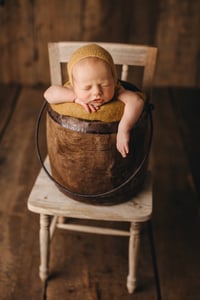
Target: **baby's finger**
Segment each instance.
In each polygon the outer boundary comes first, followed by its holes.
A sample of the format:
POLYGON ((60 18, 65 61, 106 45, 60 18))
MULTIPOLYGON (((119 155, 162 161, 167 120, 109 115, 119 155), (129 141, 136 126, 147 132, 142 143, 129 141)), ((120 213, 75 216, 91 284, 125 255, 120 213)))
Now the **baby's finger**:
POLYGON ((124 150, 127 155, 129 153, 129 149, 128 145, 125 145, 124 150))
POLYGON ((126 156, 126 152, 124 148, 122 147, 118 147, 118 150, 124 159, 126 156))
POLYGON ((127 146, 123 146, 121 150, 120 151, 121 154, 123 158, 125 158, 129 152, 129 150, 127 146))
POLYGON ((90 107, 86 104, 83 104, 83 106, 88 113, 92 112, 91 111, 90 107))
POLYGON ((89 103, 89 107, 92 112, 96 112, 97 110, 97 109, 94 105, 90 104, 89 103))

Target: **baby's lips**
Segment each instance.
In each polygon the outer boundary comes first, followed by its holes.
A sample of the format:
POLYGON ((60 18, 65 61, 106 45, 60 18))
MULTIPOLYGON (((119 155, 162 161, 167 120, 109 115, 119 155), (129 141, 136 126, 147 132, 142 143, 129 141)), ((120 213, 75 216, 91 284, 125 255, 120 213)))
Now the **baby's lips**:
POLYGON ((102 104, 103 102, 103 100, 101 99, 96 99, 91 102, 98 104, 102 104))

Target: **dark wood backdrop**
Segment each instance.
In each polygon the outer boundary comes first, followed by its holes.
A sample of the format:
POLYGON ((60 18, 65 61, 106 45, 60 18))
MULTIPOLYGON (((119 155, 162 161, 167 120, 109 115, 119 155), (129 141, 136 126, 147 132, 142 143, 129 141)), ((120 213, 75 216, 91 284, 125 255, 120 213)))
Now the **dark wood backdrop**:
POLYGON ((1 68, 0 77, 0 83, 7 83, 13 82, 25 85, 49 84, 49 75, 47 43, 51 41, 72 40, 122 42, 154 45, 159 48, 159 57, 155 80, 155 86, 183 86, 200 87, 200 78, 199 74, 200 66, 199 60, 200 40, 199 30, 200 26, 200 0, 194 0, 118 0, 42 0, 31 0, 27 1, 21 0, 5 0, 4 5, 0 6, 0 64, 1 68))
MULTIPOLYGON (((50 271, 51 277, 47 285, 43 285, 38 277, 39 257, 39 216, 27 211, 27 199, 40 167, 35 151, 34 135, 36 119, 42 103, 44 89, 49 83, 49 72, 47 46, 48 41, 73 40, 123 42, 156 45, 160 49, 153 94, 154 107, 154 137, 151 155, 151 162, 154 178, 154 203, 153 224, 158 266, 163 300, 200 300, 200 241, 199 237, 200 225, 200 175, 199 171, 200 161, 200 79, 199 74, 200 64, 199 60, 200 36, 198 32, 200 27, 200 0, 41 0, 4 0, 5 4, 0 9, 0 188, 0 300, 52 300, 59 299, 78 300, 82 299, 125 300, 130 299, 139 300, 156 300, 156 291, 146 227, 142 236, 139 266, 139 288, 133 296, 128 296, 125 284, 127 272, 127 253, 128 241, 122 238, 58 231, 52 243, 50 271)), ((45 156, 45 131, 42 125, 41 145, 45 156)))

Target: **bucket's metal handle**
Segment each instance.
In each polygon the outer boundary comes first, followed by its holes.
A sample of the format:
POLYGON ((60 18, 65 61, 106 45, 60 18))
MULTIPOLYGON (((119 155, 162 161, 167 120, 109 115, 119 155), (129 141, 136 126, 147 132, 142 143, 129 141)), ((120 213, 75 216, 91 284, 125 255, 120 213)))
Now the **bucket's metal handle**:
POLYGON ((38 158, 42 167, 48 176, 55 184, 59 186, 60 189, 66 192, 70 195, 75 197, 88 198, 92 199, 93 198, 101 198, 105 197, 110 196, 121 189, 133 180, 141 170, 148 158, 152 142, 153 132, 153 126, 152 109, 154 108, 153 104, 152 104, 147 101, 146 100, 146 105, 145 109, 147 110, 148 118, 149 116, 150 127, 149 142, 148 140, 147 150, 140 164, 139 165, 129 178, 124 181, 124 182, 112 189, 106 192, 95 194, 82 194, 74 192, 68 189, 57 181, 58 180, 55 180, 46 167, 43 161, 40 150, 39 141, 39 132, 41 120, 44 111, 47 105, 47 102, 45 101, 42 106, 39 113, 36 123, 35 136, 36 151, 38 156, 38 158))

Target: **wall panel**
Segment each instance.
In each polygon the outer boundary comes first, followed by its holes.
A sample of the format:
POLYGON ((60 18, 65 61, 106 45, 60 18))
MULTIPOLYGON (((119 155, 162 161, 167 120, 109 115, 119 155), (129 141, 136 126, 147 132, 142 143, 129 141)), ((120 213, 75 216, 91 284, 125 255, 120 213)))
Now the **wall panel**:
POLYGON ((195 0, 191 1, 187 0, 162 0, 160 6, 157 31, 156 43, 159 47, 159 66, 156 75, 156 82, 162 85, 200 86, 199 73, 199 60, 200 36, 199 32, 200 24, 200 0, 195 0))
POLYGON ((49 73, 47 43, 51 41, 72 40, 120 42, 155 45, 159 48, 159 56, 155 80, 155 85, 188 86, 200 86, 200 78, 199 74, 200 66, 199 58, 200 38, 199 32, 200 24, 200 0, 194 0, 123 0, 67 0, 31 0, 27 1, 21 0, 5 0, 5 4, 0 7, 0 24, 1 28, 0 41, 0 64, 1 68, 0 79, 2 83, 14 82, 26 85, 49 84, 49 73))

